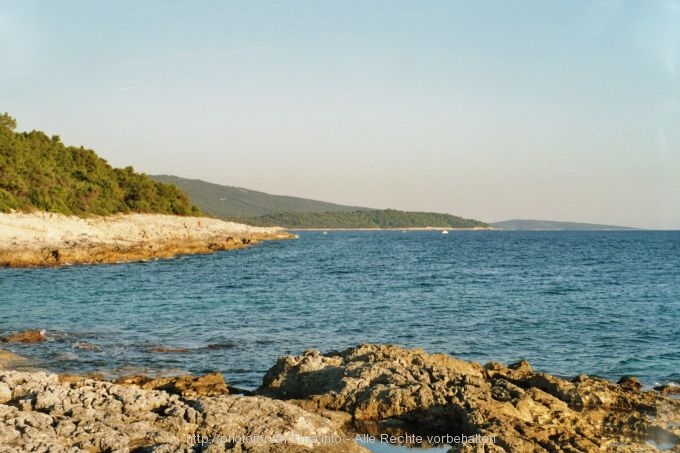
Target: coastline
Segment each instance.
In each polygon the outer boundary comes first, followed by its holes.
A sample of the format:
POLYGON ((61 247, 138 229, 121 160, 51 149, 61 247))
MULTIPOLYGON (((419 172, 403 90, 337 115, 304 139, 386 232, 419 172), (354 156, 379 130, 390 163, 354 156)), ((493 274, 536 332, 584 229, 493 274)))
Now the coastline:
POLYGON ((491 227, 454 228, 452 227, 407 227, 405 228, 292 228, 288 231, 495 231, 499 229, 491 227))
POLYGON ((0 267, 49 267, 62 265, 112 263, 172 258, 178 255, 211 253, 216 251, 238 249, 263 241, 291 238, 295 237, 283 229, 256 227, 204 217, 190 217, 150 214, 120 214, 108 217, 79 217, 40 212, 36 213, 22 213, 0 214, 0 267))
POLYGON ((391 443, 414 447, 448 444, 450 453, 486 451, 629 451, 650 452, 680 449, 680 401, 651 390, 643 390, 635 377, 625 376, 616 383, 582 374, 569 380, 533 370, 525 360, 507 366, 493 362, 482 365, 450 356, 390 345, 363 344, 343 351, 324 354, 312 349, 299 356, 282 356, 266 373, 259 389, 250 393, 230 387, 219 372, 198 376, 161 377, 129 376, 112 382, 91 376, 60 375, 43 371, 13 371, 0 363, 0 444, 24 451, 120 450, 167 451, 199 451, 224 451, 227 445, 239 452, 367 452, 365 445, 392 438, 391 443))

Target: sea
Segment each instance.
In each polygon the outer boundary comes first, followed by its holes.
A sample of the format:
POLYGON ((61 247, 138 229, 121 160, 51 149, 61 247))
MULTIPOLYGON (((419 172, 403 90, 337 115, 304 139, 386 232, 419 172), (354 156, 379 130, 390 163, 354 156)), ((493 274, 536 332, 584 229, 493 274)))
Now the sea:
POLYGON ((258 388, 266 371, 283 355, 298 355, 307 350, 336 351, 364 343, 386 343, 444 353, 483 364, 490 361, 509 363, 526 358, 535 369, 562 376, 588 374, 616 380, 623 375, 636 375, 646 387, 680 381, 680 231, 452 231, 448 234, 431 231, 299 231, 297 239, 261 243, 247 249, 153 261, 105 265, 83 265, 54 268, 0 269, 0 335, 27 329, 45 329, 49 341, 33 344, 4 344, 0 347, 34 359, 34 366, 66 373, 100 373, 108 377, 141 373, 163 375, 220 371, 231 385, 246 389, 258 388))

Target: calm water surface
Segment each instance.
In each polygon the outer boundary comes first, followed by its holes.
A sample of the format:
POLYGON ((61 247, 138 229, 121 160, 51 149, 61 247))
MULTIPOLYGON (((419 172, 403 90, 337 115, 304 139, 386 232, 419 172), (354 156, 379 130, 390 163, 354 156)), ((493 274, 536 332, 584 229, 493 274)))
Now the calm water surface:
POLYGON ((367 342, 390 343, 447 353, 479 362, 529 360, 535 368, 562 375, 593 374, 615 379, 626 373, 636 375, 647 385, 680 380, 680 232, 452 232, 448 235, 432 232, 331 232, 327 237, 318 232, 301 232, 298 240, 268 243, 244 250, 143 263, 66 267, 54 269, 0 269, 0 334, 23 329, 46 329, 51 342, 3 347, 39 359, 45 368, 63 372, 101 372, 114 375, 135 372, 165 373, 222 371, 230 384, 254 389, 279 355, 300 353, 309 347, 329 351, 367 342), (154 352, 156 347, 177 349, 170 353, 154 352))

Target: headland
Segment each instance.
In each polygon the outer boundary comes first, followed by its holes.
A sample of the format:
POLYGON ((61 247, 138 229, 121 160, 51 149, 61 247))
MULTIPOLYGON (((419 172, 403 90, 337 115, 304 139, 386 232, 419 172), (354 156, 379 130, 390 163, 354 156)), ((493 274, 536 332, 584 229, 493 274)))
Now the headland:
POLYGON ((110 216, 94 216, 78 217, 52 213, 35 212, 0 214, 0 266, 22 267, 53 266, 72 264, 110 263, 168 258, 184 254, 210 253, 215 251, 237 249, 263 241, 294 237, 280 228, 256 227, 204 217, 196 217, 155 214, 118 214, 110 216))

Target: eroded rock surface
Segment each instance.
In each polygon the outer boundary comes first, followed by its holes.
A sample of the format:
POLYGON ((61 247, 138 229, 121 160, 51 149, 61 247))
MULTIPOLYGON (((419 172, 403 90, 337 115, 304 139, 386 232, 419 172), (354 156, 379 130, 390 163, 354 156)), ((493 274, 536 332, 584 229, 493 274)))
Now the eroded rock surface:
MULTIPOLYGON (((86 451, 90 452, 121 451, 191 452, 199 451, 270 452, 365 452, 329 420, 288 403, 261 397, 245 397, 232 395, 187 397, 158 390, 148 390, 135 385, 123 385, 91 380, 60 380, 57 375, 39 372, 0 371, 0 451, 34 451, 41 452, 86 451), (337 443, 326 441, 334 435, 337 443)), ((221 379, 210 375, 203 383, 210 387, 221 379)))
POLYGON ((0 341, 4 343, 35 343, 45 341, 47 338, 45 330, 26 330, 7 335, 1 338, 0 341))
POLYGON ((593 377, 581 376, 568 380, 533 371, 525 360, 509 366, 493 363, 483 366, 440 354, 428 354, 420 350, 409 350, 387 345, 363 345, 337 353, 325 355, 310 350, 300 357, 283 357, 269 370, 258 393, 266 396, 291 400, 307 410, 343 410, 363 421, 401 420, 426 430, 442 434, 494 436, 495 444, 458 443, 451 451, 564 452, 615 451, 657 451, 659 445, 680 453, 680 401, 666 398, 655 392, 643 392, 632 378, 622 380, 621 385, 593 377))
POLYGON ((204 217, 192 217, 151 214, 120 214, 103 217, 93 216, 85 218, 40 212, 28 213, 0 213, 0 266, 18 267, 55 266, 70 264, 114 263, 118 262, 168 258, 183 254, 211 253, 215 251, 238 249, 261 241, 292 238, 292 235, 278 228, 255 227, 204 217))

